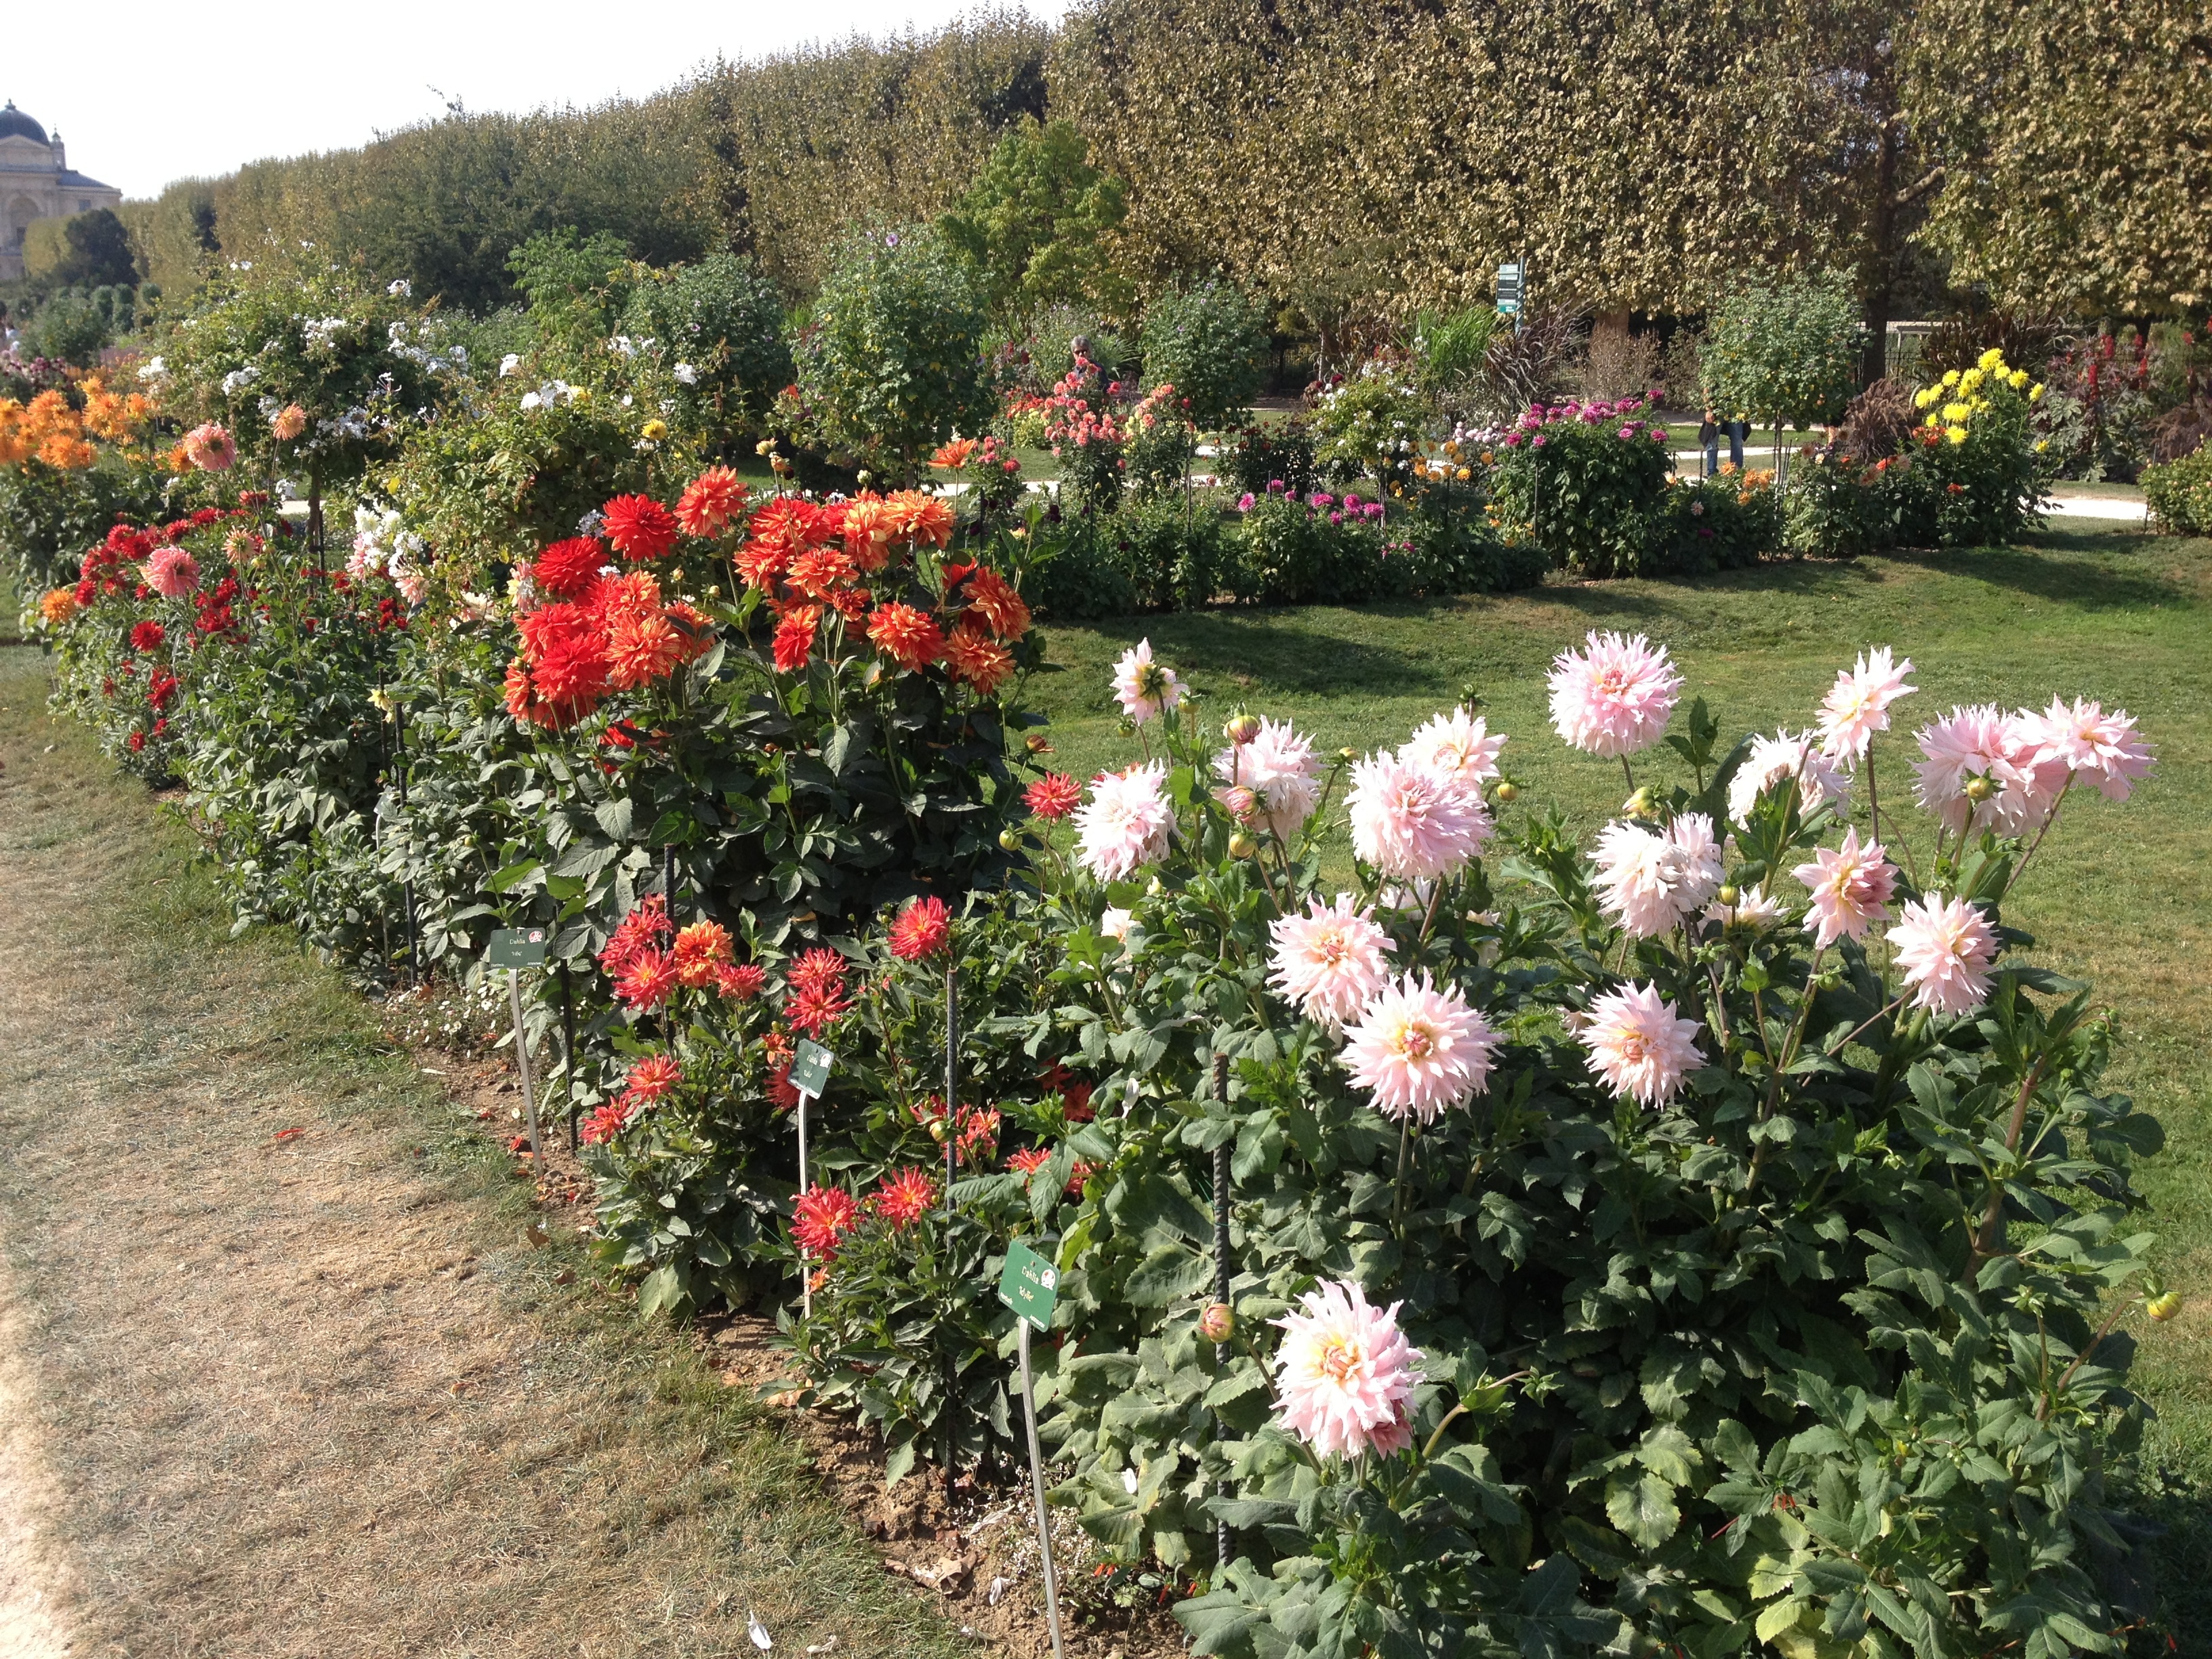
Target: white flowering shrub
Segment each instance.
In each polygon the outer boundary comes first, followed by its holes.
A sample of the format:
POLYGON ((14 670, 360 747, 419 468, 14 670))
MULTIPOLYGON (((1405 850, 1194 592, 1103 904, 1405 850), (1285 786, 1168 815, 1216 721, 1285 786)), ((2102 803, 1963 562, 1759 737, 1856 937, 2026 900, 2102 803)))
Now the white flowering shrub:
POLYGON ((2083 986, 2037 965, 2006 904, 2080 791, 2124 799, 2153 761, 2127 715, 2056 700, 2043 714, 1966 708, 1905 726, 1911 665, 1869 651, 1796 730, 1734 742, 1647 641, 1595 635, 1553 673, 1553 725, 1592 764, 1622 767, 1626 806, 1589 848, 1516 799, 1503 738, 1466 708, 1439 714, 1394 752, 1324 758, 1291 726, 1241 714, 1212 740, 1174 672, 1140 646, 1121 663, 1115 689, 1143 752, 1085 791, 1066 778, 1031 791, 1040 817, 1068 818, 1073 845, 1041 837, 1030 918, 1054 976, 1031 1011, 998 1017, 993 1040, 1093 1074, 1097 1114, 1030 1162, 1036 1218, 1057 1235, 1062 1346, 1048 1376, 1051 1437, 1075 1472, 1058 1494, 1110 1548, 1206 1579, 1177 1612, 1201 1652, 1255 1655, 1656 1653, 1912 1656, 2118 1652, 2122 1623, 2093 1560, 2119 1561, 2108 1474, 2144 1415, 2127 1386, 2129 1309, 2172 1310, 2150 1272, 2129 1170, 2160 1131, 2102 1081, 2111 1032, 2083 986), (1916 751, 1913 799, 1877 795, 1869 756, 1900 741, 1916 751), (1217 1290, 1215 1154, 1226 1150, 1229 1297, 1217 1290), (1664 742, 1692 781, 1663 790, 1637 780, 1638 758, 1664 742), (1353 862, 1321 855, 1346 830, 1353 862))

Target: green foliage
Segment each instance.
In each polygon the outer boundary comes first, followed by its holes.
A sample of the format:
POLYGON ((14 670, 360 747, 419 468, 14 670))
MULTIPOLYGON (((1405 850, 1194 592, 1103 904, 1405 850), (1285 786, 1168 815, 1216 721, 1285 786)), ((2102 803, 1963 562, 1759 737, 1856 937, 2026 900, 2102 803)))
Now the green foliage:
POLYGON ((1434 402, 1418 380, 1424 365, 1396 357, 1376 357, 1323 394, 1312 413, 1315 460, 1334 481, 1395 480, 1401 471, 1401 464, 1425 445, 1436 418, 1434 402))
POLYGON ((61 258, 48 274, 58 283, 79 286, 136 285, 139 275, 125 227, 112 210, 103 207, 70 217, 62 227, 64 246, 61 258))
POLYGON ((2147 501, 2161 530, 2185 534, 2212 535, 2212 446, 2208 446, 2177 462, 2145 468, 2142 482, 2147 501))
POLYGON ((161 479, 150 470, 110 451, 89 468, 63 471, 33 461, 14 466, 0 466, 0 568, 27 593, 75 578, 80 556, 118 521, 145 522, 158 516, 163 503, 161 479))
POLYGON ((792 375, 793 358, 784 335, 782 295, 750 261, 720 252, 695 264, 640 274, 626 313, 629 333, 652 339, 659 358, 669 366, 677 387, 673 397, 688 426, 726 440, 757 428, 792 375))
POLYGON ((45 301, 21 331, 21 350, 25 356, 40 356, 86 368, 96 365, 101 350, 111 342, 113 326, 112 318, 87 295, 65 290, 45 301))
POLYGON ((975 183, 939 222, 948 240, 976 268, 986 306, 994 316, 1025 315, 1043 306, 1085 304, 1118 317, 1133 308, 1134 286, 1114 264, 1111 235, 1127 211, 1122 181, 1088 163, 1087 142, 1071 123, 1025 117, 994 148, 975 183))
POLYGON ((1236 422, 1261 385, 1269 336, 1268 318, 1265 305, 1233 283, 1218 277, 1154 295, 1147 305, 1140 333, 1145 378, 1151 385, 1172 384, 1188 402, 1191 419, 1203 430, 1215 430, 1236 422))
POLYGON ((532 321, 541 337, 586 348, 610 333, 625 306, 634 281, 627 246, 619 235, 603 230, 581 237, 575 227, 568 226, 530 238, 507 255, 506 266, 528 304, 532 321))
POLYGON ((1699 361, 1710 395, 1723 416, 1753 417, 1802 428, 1840 421, 1855 390, 1866 333, 1848 274, 1831 270, 1790 276, 1777 283, 1762 277, 1746 278, 1731 288, 1708 319, 1699 361))
POLYGON ((927 227, 855 233, 846 238, 795 344, 799 381, 828 441, 913 478, 926 452, 958 430, 975 432, 988 422, 994 406, 981 356, 985 317, 971 276, 940 233, 927 227))

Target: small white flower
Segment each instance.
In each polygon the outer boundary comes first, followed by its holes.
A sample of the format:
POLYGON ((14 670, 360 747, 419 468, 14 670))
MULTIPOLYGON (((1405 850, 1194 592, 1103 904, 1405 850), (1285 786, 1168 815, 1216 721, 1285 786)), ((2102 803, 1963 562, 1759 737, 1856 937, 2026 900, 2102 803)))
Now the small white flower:
POLYGON ((404 278, 396 280, 387 286, 387 295, 400 297, 411 297, 411 284, 404 278))
POLYGON ((499 370, 500 376, 503 378, 514 374, 519 369, 521 362, 520 354, 511 352, 504 356, 501 361, 499 370))
POLYGON ((536 392, 524 393, 519 406, 525 410, 534 410, 541 406, 543 400, 539 393, 536 392))
POLYGON ((674 367, 672 372, 675 378, 678 382, 688 386, 696 385, 698 378, 697 368, 687 362, 678 362, 674 367))

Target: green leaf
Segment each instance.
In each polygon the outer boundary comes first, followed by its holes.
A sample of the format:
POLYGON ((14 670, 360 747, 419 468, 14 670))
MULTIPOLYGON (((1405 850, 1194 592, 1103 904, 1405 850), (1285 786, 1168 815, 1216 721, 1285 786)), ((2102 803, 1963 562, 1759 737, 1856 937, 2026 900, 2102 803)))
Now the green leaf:
POLYGON ((1680 1512, 1672 1499, 1672 1487, 1658 1476, 1647 1473, 1631 1480, 1625 1474, 1613 1476, 1607 1481, 1606 1506, 1607 1516, 1618 1531, 1644 1550, 1655 1550, 1674 1534, 1680 1523, 1680 1512))

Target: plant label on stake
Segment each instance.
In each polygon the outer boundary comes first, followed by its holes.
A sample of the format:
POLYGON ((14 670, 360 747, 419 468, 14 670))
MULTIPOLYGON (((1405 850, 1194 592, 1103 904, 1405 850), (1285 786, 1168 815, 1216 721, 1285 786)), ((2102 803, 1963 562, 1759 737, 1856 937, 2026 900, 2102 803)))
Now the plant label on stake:
POLYGON ((1051 1261, 1019 1240, 1011 1242, 999 1285, 999 1298, 1017 1315, 1019 1370, 1048 1619, 1054 1659, 1064 1659, 1064 1644, 1057 1605, 1057 1589, 1037 1434, 1030 1351, 1031 1330, 1049 1330, 1056 1295, 1058 1274, 1051 1261))
MULTIPOLYGON (((836 1059, 832 1052, 810 1040, 802 1038, 796 1045, 787 1079, 799 1096, 796 1115, 799 1158, 799 1188, 803 1195, 807 1185, 807 1108, 823 1092, 836 1059)), ((800 1250, 803 1313, 811 1318, 811 1288, 806 1252, 800 1250)))
POLYGON ((543 927, 498 929, 487 947, 483 962, 488 968, 507 969, 514 1034, 516 1059, 532 1158, 539 1178, 544 1175, 544 1163, 520 988, 520 972, 523 968, 542 965, 547 955, 548 930, 543 927))

